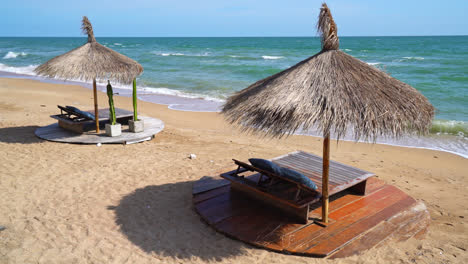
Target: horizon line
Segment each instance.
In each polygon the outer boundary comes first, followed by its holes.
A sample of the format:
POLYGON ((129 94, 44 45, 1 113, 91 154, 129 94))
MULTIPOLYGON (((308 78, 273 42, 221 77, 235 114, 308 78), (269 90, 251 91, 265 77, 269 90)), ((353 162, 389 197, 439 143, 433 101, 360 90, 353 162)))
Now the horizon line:
MULTIPOLYGON (((320 38, 320 36, 309 36, 303 35, 301 36, 296 36, 100 36, 95 38, 257 38, 261 37, 268 38, 295 38, 300 37, 309 38, 320 38)), ((461 34, 455 34, 453 35, 343 35, 338 37, 437 37, 464 36, 468 36, 468 34, 465 35, 461 34)), ((0 38, 47 38, 88 38, 84 35, 82 36, 0 36, 0 38)))

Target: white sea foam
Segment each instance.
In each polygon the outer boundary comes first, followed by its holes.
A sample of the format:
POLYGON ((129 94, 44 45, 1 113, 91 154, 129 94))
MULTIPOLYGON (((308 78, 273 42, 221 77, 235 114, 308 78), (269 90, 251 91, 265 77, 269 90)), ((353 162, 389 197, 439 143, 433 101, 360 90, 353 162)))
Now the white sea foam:
POLYGON ((18 74, 35 75, 34 70, 38 65, 32 65, 21 67, 16 67, 10 66, 3 64, 0 63, 0 71, 9 72, 18 74))
POLYGON ((155 53, 156 55, 165 56, 185 56, 185 54, 181 53, 155 53))
POLYGON ((119 43, 114 43, 114 45, 121 46, 123 44, 119 43))
POLYGON ((147 93, 159 94, 164 95, 168 95, 187 98, 196 99, 201 99, 218 102, 225 102, 225 100, 211 96, 209 96, 204 94, 190 93, 163 87, 156 88, 154 87, 141 87, 137 90, 143 91, 147 93))
POLYGON ((380 62, 367 62, 368 65, 373 65, 373 66, 381 64, 380 62))
POLYGON ((8 59, 17 58, 19 56, 27 56, 28 54, 24 52, 16 52, 10 51, 2 58, 4 59, 8 59))
POLYGON ((408 60, 424 60, 424 58, 422 57, 401 57, 408 60))
POLYGON ((344 51, 348 51, 346 52, 353 51, 350 49, 344 49, 344 51))
POLYGON ((282 56, 262 56, 263 59, 268 60, 275 60, 285 58, 282 56))

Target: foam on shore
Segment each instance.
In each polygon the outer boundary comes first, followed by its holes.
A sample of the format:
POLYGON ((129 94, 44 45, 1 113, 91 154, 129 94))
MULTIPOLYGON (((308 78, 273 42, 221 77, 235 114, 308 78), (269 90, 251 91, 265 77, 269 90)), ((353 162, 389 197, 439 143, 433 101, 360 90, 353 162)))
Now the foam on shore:
MULTIPOLYGON (((414 136, 405 136, 399 139, 384 138, 380 138, 374 143, 415 148, 420 148, 444 151, 468 158, 468 122, 458 121, 434 120, 430 135, 420 137, 414 136)), ((138 97, 140 100, 158 104, 167 105, 169 109, 181 111, 200 112, 219 112, 221 111, 224 100, 204 95, 192 94, 166 88, 140 87, 138 97)), ((2 64, 0 64, 0 77, 30 79, 59 84, 71 84, 78 85, 92 90, 91 84, 78 81, 67 81, 51 79, 29 74, 36 66, 33 65, 25 67, 12 67, 16 72, 12 71, 8 72, 2 71, 2 64)), ((132 97, 132 90, 131 86, 119 85, 114 85, 114 92, 122 96, 132 97)), ((321 136, 321 133, 312 129, 304 133, 296 133, 302 135, 321 136)), ((105 82, 98 82, 98 91, 106 92, 105 82)), ((351 132, 340 140, 351 141, 355 141, 351 132)))

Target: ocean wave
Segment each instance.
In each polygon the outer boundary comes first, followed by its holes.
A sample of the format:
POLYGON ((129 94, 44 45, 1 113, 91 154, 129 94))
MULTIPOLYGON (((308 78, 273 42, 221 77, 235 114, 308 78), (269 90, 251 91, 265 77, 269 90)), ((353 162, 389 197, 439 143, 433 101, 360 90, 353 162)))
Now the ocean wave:
MULTIPOLYGON (((168 88, 164 87, 156 87, 141 86, 137 87, 138 91, 143 92, 147 94, 154 94, 174 96, 178 97, 194 99, 200 99, 204 100, 224 103, 226 101, 225 100, 212 96, 205 94, 192 93, 168 88)), ((119 86, 116 86, 116 88, 128 90, 130 90, 133 88, 131 86, 123 85, 119 86)))
POLYGON ((17 58, 19 56, 27 56, 28 54, 24 52, 16 52, 10 51, 2 58, 4 59, 8 59, 17 58))
POLYGON ((344 49, 344 51, 348 51, 346 52, 353 51, 350 49, 344 49))
POLYGON ((403 59, 412 60, 424 60, 424 58, 422 57, 402 57, 403 59))
POLYGON ((151 52, 154 54, 158 56, 179 56, 196 57, 205 57, 210 56, 210 53, 208 52, 196 54, 187 54, 176 52, 171 53, 169 52, 151 52))
POLYGON ((0 71, 9 72, 18 74, 35 75, 34 70, 38 65, 32 65, 20 67, 16 67, 10 66, 3 64, 0 63, 0 71))
POLYGON ((285 58, 282 56, 262 56, 263 59, 268 60, 275 60, 285 58))
POLYGON ((453 135, 461 137, 468 137, 468 122, 453 120, 434 120, 431 127, 430 132, 432 134, 440 135, 441 134, 446 134, 453 135))
POLYGON ((121 46, 123 44, 119 43, 114 43, 113 45, 121 46))
POLYGON ((159 54, 155 53, 155 55, 164 56, 185 56, 185 54, 181 53, 157 53, 159 54))
POLYGON ((382 63, 380 62, 367 62, 368 65, 373 65, 371 66, 379 65, 382 63))

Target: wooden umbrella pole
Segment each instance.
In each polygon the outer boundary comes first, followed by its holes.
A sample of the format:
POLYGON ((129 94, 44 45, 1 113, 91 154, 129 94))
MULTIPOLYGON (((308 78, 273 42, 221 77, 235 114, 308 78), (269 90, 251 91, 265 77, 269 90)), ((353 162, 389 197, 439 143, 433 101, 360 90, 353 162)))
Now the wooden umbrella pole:
POLYGON ((94 102, 95 117, 96 125, 96 133, 98 133, 100 132, 99 128, 99 124, 98 107, 97 90, 96 83, 96 79, 93 79, 93 84, 94 102))
POLYGON ((322 220, 324 223, 328 223, 329 200, 329 169, 330 147, 330 143, 329 132, 325 137, 323 143, 323 163, 322 184, 322 220))

